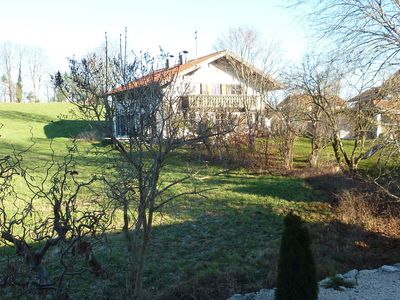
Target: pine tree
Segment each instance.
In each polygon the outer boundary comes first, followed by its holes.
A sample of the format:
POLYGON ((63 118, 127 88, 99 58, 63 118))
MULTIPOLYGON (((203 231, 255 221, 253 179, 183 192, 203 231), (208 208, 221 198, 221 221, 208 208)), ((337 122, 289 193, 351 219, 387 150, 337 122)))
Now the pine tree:
POLYGON ((16 88, 16 99, 19 104, 22 100, 22 93, 23 95, 22 87, 22 83, 21 66, 21 62, 19 66, 18 78, 16 88))
POLYGON ((62 76, 59 70, 53 78, 54 86, 54 101, 57 102, 62 102, 67 101, 66 97, 62 90, 62 87, 61 87, 63 83, 67 77, 68 76, 65 72, 62 76))
POLYGON ((308 230, 304 225, 300 217, 294 215, 290 213, 285 217, 284 224, 284 231, 282 236, 278 266, 278 274, 276 296, 276 300, 313 300, 318 299, 318 284, 316 278, 316 272, 315 265, 310 246, 311 241, 308 230))

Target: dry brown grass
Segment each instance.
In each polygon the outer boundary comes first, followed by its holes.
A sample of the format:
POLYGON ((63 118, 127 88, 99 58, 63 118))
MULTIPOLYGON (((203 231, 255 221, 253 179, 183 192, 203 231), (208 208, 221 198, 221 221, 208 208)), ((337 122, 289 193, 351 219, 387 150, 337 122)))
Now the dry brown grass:
POLYGON ((343 191, 338 197, 338 202, 336 210, 336 215, 340 221, 346 224, 357 225, 362 227, 369 231, 380 233, 389 237, 400 238, 400 219, 397 210, 397 205, 394 203, 388 203, 383 196, 378 193, 365 193, 358 191, 343 191))

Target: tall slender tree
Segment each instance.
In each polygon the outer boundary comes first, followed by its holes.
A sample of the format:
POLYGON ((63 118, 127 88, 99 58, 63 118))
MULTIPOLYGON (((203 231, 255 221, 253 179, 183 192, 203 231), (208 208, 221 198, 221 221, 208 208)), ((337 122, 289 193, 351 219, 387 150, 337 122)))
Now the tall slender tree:
POLYGON ((17 83, 16 88, 16 100, 18 103, 22 102, 23 92, 21 68, 21 59, 20 61, 18 75, 17 83))
POLYGON ((15 60, 15 56, 14 45, 8 42, 6 42, 2 44, 0 51, 0 58, 5 70, 5 77, 6 81, 5 81, 7 88, 7 95, 9 103, 14 101, 14 94, 13 73, 13 69, 15 60))
POLYGON ((44 70, 47 62, 47 58, 45 53, 43 49, 33 47, 28 49, 29 50, 27 54, 27 59, 29 74, 31 80, 33 97, 35 102, 39 102, 41 95, 41 91, 44 81, 44 70))

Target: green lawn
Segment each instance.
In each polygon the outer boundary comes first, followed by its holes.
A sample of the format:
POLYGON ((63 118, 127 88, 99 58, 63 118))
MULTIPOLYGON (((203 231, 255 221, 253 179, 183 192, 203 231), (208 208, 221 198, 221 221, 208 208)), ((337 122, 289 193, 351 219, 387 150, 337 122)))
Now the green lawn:
MULTIPOLYGON (((192 295, 200 299, 219 299, 241 291, 250 291, 274 285, 283 217, 290 211, 296 212, 307 221, 313 235, 318 271, 320 277, 339 271, 344 271, 355 261, 357 265, 371 263, 366 254, 360 260, 356 259, 354 240, 350 236, 356 232, 369 243, 371 235, 363 237, 363 229, 345 225, 338 226, 333 221, 332 208, 323 192, 314 190, 302 179, 292 177, 251 175, 242 170, 204 179, 199 187, 214 188, 207 193, 207 197, 191 196, 179 199, 167 206, 157 217, 145 269, 145 286, 151 298, 178 299, 192 295)), ((90 130, 94 124, 81 120, 76 120, 68 116, 71 105, 63 103, 51 104, 0 104, 0 123, 4 125, 0 132, 0 155, 8 155, 13 147, 20 151, 34 144, 25 155, 27 163, 33 166, 43 163, 51 157, 50 142, 57 159, 61 159, 66 152, 66 147, 79 132, 90 130)), ((107 247, 101 246, 96 250, 107 273, 107 278, 97 278, 89 274, 71 279, 68 287, 76 298, 97 299, 101 297, 118 299, 118 292, 125 287, 126 275, 125 246, 119 229, 108 233, 107 247)), ((108 163, 107 159, 95 154, 109 148, 97 142, 78 141, 79 150, 77 167, 82 177, 95 174, 108 163)), ((189 161, 189 156, 183 151, 171 157, 162 177, 166 181, 182 176, 187 163, 196 168, 202 168, 201 163, 189 161)), ((296 146, 296 161, 303 162, 307 154, 307 140, 301 138, 296 146)), ((210 174, 221 169, 217 165, 209 168, 210 174)), ((2 247, 0 253, 10 253, 9 249, 2 247)), ((373 236, 375 241, 391 240, 373 236)), ((38 177, 41 170, 36 170, 38 177)))

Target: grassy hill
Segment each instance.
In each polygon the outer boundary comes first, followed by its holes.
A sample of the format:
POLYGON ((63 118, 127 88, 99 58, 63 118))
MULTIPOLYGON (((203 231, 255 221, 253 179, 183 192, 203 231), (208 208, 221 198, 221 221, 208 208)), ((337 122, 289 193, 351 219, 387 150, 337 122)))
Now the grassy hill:
POLYGON ((91 129, 94 123, 82 120, 77 120, 73 118, 71 113, 73 106, 68 103, 32 103, 26 104, 0 103, 0 123, 2 127, 0 131, 1 138, 0 139, 1 151, 3 151, 12 145, 18 149, 26 148, 32 144, 32 138, 39 148, 46 148, 50 141, 54 140, 54 145, 57 147, 69 142, 71 138, 75 137, 80 133, 91 129))
MULTIPOLYGON (((207 178, 202 183, 202 187, 211 188, 206 197, 190 196, 178 200, 168 206, 157 216, 145 271, 145 286, 152 298, 178 299, 185 295, 193 295, 199 298, 221 299, 235 292, 254 290, 275 285, 277 259, 283 218, 287 212, 292 211, 300 215, 308 222, 314 241, 314 249, 320 277, 361 265, 373 264, 392 257, 390 253, 378 254, 366 251, 359 256, 357 245, 364 243, 372 247, 379 243, 391 244, 392 240, 366 231, 362 228, 341 223, 335 219, 334 210, 326 195, 314 189, 302 179, 282 176, 256 176, 243 171, 207 178)), ((22 150, 34 145, 24 156, 32 166, 44 163, 52 157, 51 145, 56 159, 62 159, 72 138, 84 131, 90 130, 95 124, 86 121, 74 119, 69 112, 73 106, 65 103, 48 104, 0 104, 0 123, 4 125, 0 132, 0 155, 8 155, 13 147, 22 150)), ((89 273, 75 282, 71 281, 69 287, 75 297, 94 299, 102 297, 115 298, 126 282, 126 263, 125 248, 117 220, 113 230, 109 232, 107 246, 101 245, 97 250, 102 264, 107 271, 107 278, 97 278, 89 273)), ((106 148, 97 142, 79 141, 78 148, 77 167, 82 176, 94 174, 108 162, 97 154, 106 148)), ((162 176, 164 180, 179 177, 184 171, 187 163, 194 167, 201 167, 200 162, 191 162, 185 152, 172 156, 162 176)), ((221 170, 220 166, 211 166, 212 171, 221 170)), ((2 246, 0 251, 10 252, 2 246)))

